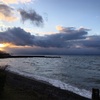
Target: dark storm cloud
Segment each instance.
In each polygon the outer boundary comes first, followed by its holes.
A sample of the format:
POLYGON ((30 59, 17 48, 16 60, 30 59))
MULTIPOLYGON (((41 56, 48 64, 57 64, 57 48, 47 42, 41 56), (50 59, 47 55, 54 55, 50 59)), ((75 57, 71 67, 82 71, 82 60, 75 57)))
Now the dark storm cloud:
POLYGON ((21 46, 21 48, 7 48, 7 50, 14 52, 20 53, 35 54, 100 54, 100 36, 89 36, 87 35, 88 33, 86 29, 72 29, 65 32, 64 30, 62 33, 57 33, 49 35, 41 36, 37 36, 33 35, 28 32, 27 32, 20 28, 14 28, 16 27, 9 29, 4 32, 0 32, 0 42, 7 42, 12 43, 18 46, 21 46), (30 46, 28 47, 24 48, 26 47, 24 46, 30 46))
POLYGON ((22 21, 24 22, 28 20, 29 20, 33 23, 32 24, 39 26, 42 26, 43 24, 43 20, 42 16, 41 16, 38 14, 33 10, 26 11, 22 9, 19 10, 21 17, 22 21))
POLYGON ((0 42, 9 42, 14 44, 17 45, 25 46, 26 45, 33 45, 33 42, 34 36, 29 33, 25 32, 23 29, 19 28, 15 28, 11 29, 9 28, 8 30, 4 32, 0 32, 0 42))
POLYGON ((23 47, 17 48, 18 47, 14 48, 6 48, 9 53, 12 53, 13 51, 13 54, 19 55, 17 54, 22 55, 61 55, 74 54, 72 55, 79 54, 100 54, 100 50, 95 48, 86 48, 82 49, 84 48, 79 49, 75 48, 50 48, 36 47, 26 47, 28 48, 23 47))
POLYGON ((66 50, 61 48, 57 49, 59 48, 42 48, 36 47, 38 48, 34 47, 36 48, 32 47, 25 48, 23 47, 19 48, 15 47, 17 48, 8 48, 7 50, 10 52, 12 52, 16 54, 16 53, 19 54, 23 55, 22 54, 24 55, 26 54, 29 55, 33 55, 31 54, 35 55, 33 54, 38 55, 46 55, 46 54, 50 55, 53 54, 51 55, 60 54, 65 54, 66 50))
POLYGON ((96 48, 100 48, 100 36, 94 36, 96 35, 92 36, 86 36, 88 37, 84 40, 77 41, 79 42, 84 45, 84 46, 90 48, 88 47, 96 48))
POLYGON ((54 34, 55 35, 51 37, 57 37, 57 36, 66 41, 67 40, 74 40, 81 39, 85 39, 87 34, 88 34, 89 29, 81 28, 77 29, 74 27, 64 27, 58 26, 61 28, 56 29, 60 32, 59 33, 58 35, 54 34))
POLYGON ((37 40, 39 40, 37 43, 40 47, 41 45, 45 47, 60 47, 58 48, 63 47, 70 47, 71 44, 70 41, 75 40, 81 39, 85 39, 87 34, 89 33, 85 30, 87 29, 78 30, 74 29, 73 30, 71 29, 67 29, 67 31, 62 31, 62 33, 58 33, 49 35, 47 35, 41 38, 41 37, 37 40))
POLYGON ((9 17, 7 16, 12 16, 12 12, 14 9, 4 4, 0 4, 0 13, 4 14, 2 15, 9 17))
POLYGON ((52 35, 38 36, 32 35, 29 33, 20 28, 11 28, 13 29, 8 29, 8 30, 4 32, 0 32, 0 42, 10 42, 14 44, 23 46, 27 45, 31 46, 36 45, 34 46, 46 47, 46 48, 50 47, 54 47, 61 48, 65 47, 69 48, 71 46, 72 42, 69 42, 75 40, 84 39, 87 37, 85 36, 88 32, 85 31, 87 30, 81 30, 83 31, 77 30, 71 30, 70 32, 62 33, 50 34, 52 35))

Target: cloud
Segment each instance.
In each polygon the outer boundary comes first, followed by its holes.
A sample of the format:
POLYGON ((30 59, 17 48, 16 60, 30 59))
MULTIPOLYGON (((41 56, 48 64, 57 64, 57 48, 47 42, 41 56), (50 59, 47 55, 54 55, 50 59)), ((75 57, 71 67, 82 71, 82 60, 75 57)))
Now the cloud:
POLYGON ((28 20, 32 22, 31 23, 37 26, 39 26, 43 25, 43 20, 42 16, 41 16, 34 11, 35 10, 26 11, 22 9, 19 10, 21 17, 22 21, 24 22, 28 20))
POLYGON ((29 33, 25 32, 23 29, 19 28, 15 28, 11 29, 9 28, 8 30, 4 32, 0 32, 0 42, 12 43, 12 44, 24 46, 27 45, 33 45, 33 42, 34 36, 29 33))
POLYGON ((8 4, 12 4, 23 3, 27 3, 33 1, 31 0, 1 0, 2 2, 8 4))
POLYGON ((10 53, 13 53, 13 55, 66 55, 70 54, 74 55, 79 54, 100 54, 100 50, 95 48, 86 48, 82 49, 84 48, 79 49, 75 48, 46 48, 35 46, 37 47, 32 46, 34 47, 30 46, 27 47, 21 46, 16 47, 18 46, 14 47, 10 47, 8 48, 7 46, 6 50, 10 53))
POLYGON ((32 35, 31 33, 27 32, 24 30, 23 29, 14 27, 15 28, 10 28, 7 30, 3 32, 0 32, 0 42, 4 43, 11 43, 17 46, 14 47, 8 48, 6 49, 13 52, 21 53, 25 53, 29 54, 30 51, 30 54, 100 54, 100 36, 88 36, 88 30, 84 28, 80 29, 71 28, 71 29, 66 27, 66 29, 69 31, 65 31, 65 30, 60 33, 60 32, 53 34, 42 36, 32 35))
POLYGON ((60 39, 62 36, 62 38, 66 40, 66 39, 69 40, 73 40, 76 39, 74 40, 78 39, 82 39, 86 38, 86 36, 88 33, 89 29, 81 28, 77 29, 74 27, 66 27, 58 26, 55 28, 59 31, 60 39))
POLYGON ((17 17, 14 16, 14 9, 10 7, 9 6, 4 4, 0 4, 0 20, 8 21, 12 21, 17 20, 17 17))
POLYGON ((85 35, 89 33, 85 31, 87 30, 81 30, 83 31, 76 30, 76 29, 72 31, 70 29, 68 32, 64 33, 57 33, 49 35, 42 36, 38 36, 32 35, 28 32, 27 32, 20 28, 12 28, 10 29, 6 30, 8 31, 2 32, 0 34, 0 39, 1 43, 2 41, 6 42, 10 42, 14 44, 23 46, 27 45, 31 46, 35 45, 33 46, 47 47, 45 48, 51 47, 55 47, 59 48, 70 47, 70 45, 73 44, 69 41, 81 39, 85 39, 86 37, 85 35))
POLYGON ((95 36, 87 36, 86 40, 80 41, 80 43, 84 45, 84 46, 90 48, 88 47, 96 48, 100 49, 100 36, 93 35, 95 36))
POLYGON ((24 22, 28 20, 34 25, 39 26, 43 26, 43 20, 42 16, 41 16, 34 11, 35 10, 30 10, 26 11, 22 9, 18 10, 16 10, 13 8, 5 4, 0 4, 0 20, 6 21, 9 22, 15 21, 19 19, 19 15, 21 18, 22 22, 24 22))
POLYGON ((76 29, 76 32, 81 31, 86 31, 87 32, 91 30, 92 29, 86 29, 88 28, 81 27, 78 29, 77 29, 74 27, 68 27, 56 26, 56 29, 61 33, 70 33, 71 31, 71 34, 74 30, 74 33, 76 29))
POLYGON ((11 16, 13 12, 14 9, 4 4, 0 4, 0 12, 6 16, 11 16))
POLYGON ((60 32, 68 32, 75 29, 73 28, 75 27, 68 27, 56 26, 56 29, 60 32))
POLYGON ((37 47, 39 46, 36 47, 32 46, 34 47, 29 46, 25 48, 25 47, 20 46, 20 47, 7 48, 6 47, 7 51, 12 52, 15 54, 21 54, 26 55, 24 54, 29 55, 36 54, 34 55, 48 54, 48 55, 51 54, 55 54, 53 55, 61 53, 62 55, 61 51, 62 53, 62 49, 53 48, 49 48, 37 47))

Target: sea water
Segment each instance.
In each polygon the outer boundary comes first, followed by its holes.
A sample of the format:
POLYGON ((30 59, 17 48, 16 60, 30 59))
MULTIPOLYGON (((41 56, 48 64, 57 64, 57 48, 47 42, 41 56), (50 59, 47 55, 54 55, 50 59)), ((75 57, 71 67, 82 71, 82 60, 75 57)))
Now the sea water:
POLYGON ((61 56, 61 58, 41 58, 37 57, 33 58, 14 58, 0 59, 0 64, 1 66, 8 65, 7 70, 14 72, 18 74, 26 76, 26 77, 35 78, 38 80, 44 81, 49 83, 53 85, 62 89, 68 90, 78 94, 85 97, 90 98, 91 98, 91 92, 92 88, 96 88, 100 89, 100 56, 61 56))

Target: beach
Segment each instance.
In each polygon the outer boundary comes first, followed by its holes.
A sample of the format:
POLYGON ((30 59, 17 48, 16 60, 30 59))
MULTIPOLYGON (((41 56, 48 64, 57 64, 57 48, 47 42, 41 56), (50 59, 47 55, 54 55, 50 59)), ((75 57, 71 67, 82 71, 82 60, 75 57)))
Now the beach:
POLYGON ((20 75, 17 74, 6 70, 3 71, 0 71, 0 75, 1 73, 1 72, 5 75, 7 75, 3 77, 6 78, 5 81, 4 89, 1 95, 1 100, 23 100, 21 99, 28 100, 90 100, 90 99, 83 97, 69 91, 60 89, 60 88, 55 87, 48 83, 44 81, 40 81, 35 79, 31 79, 31 78, 20 75))

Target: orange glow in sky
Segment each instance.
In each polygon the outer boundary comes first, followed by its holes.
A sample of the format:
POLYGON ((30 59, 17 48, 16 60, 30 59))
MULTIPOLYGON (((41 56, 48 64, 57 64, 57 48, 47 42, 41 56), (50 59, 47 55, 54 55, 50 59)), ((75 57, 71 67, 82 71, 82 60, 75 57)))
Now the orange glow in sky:
MULTIPOLYGON (((14 44, 10 43, 0 43, 0 50, 3 51, 7 51, 9 47, 10 48, 30 48, 32 46, 26 46, 28 45, 24 46, 18 46, 14 44)), ((34 48, 35 48, 35 47, 34 46, 34 48)))
POLYGON ((7 48, 5 47, 9 47, 13 45, 14 44, 8 43, 0 43, 0 50, 4 50, 3 51, 7 48))

